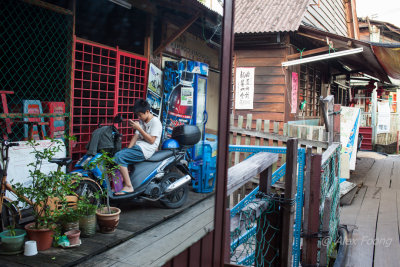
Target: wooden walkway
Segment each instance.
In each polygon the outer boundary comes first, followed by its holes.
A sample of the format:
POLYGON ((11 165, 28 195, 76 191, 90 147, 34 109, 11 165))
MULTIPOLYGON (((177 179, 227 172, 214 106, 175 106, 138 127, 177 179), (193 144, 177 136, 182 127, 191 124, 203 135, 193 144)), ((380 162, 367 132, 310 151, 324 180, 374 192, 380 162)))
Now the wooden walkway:
MULTIPOLYGON (((120 222, 116 231, 111 234, 102 234, 97 232, 95 236, 88 238, 82 238, 82 244, 80 247, 67 249, 57 248, 51 248, 36 255, 31 257, 26 257, 21 254, 8 256, 4 255, 0 255, 0 266, 40 266, 75 266, 88 260, 94 257, 96 262, 92 260, 87 264, 82 266, 109 266, 116 264, 115 266, 123 266, 120 264, 125 264, 125 266, 150 266, 149 261, 150 257, 141 257, 136 254, 134 256, 141 259, 134 261, 127 261, 132 258, 122 260, 122 256, 132 256, 131 254, 136 251, 146 251, 146 255, 150 252, 145 250, 146 246, 164 237, 168 240, 179 237, 182 245, 187 245, 191 241, 191 237, 186 237, 182 234, 176 234, 175 228, 184 224, 196 230, 194 237, 198 239, 206 233, 212 230, 213 226, 214 206, 208 203, 214 203, 213 193, 205 194, 189 192, 189 197, 187 203, 179 209, 167 209, 161 206, 158 202, 140 201, 141 200, 126 201, 117 205, 121 210, 120 222), (126 244, 125 249, 121 250, 111 248, 118 247, 121 243, 126 244), (175 225, 175 227, 170 227, 161 232, 159 228, 165 228, 166 223, 168 225, 175 225), (204 222, 205 228, 200 222, 211 218, 211 222, 204 222), (173 232, 175 231, 175 235, 166 233, 166 230, 173 232), (201 220, 194 215, 201 214, 201 220), (204 214, 211 214, 211 216, 204 216, 204 214), (102 253, 111 250, 111 252, 102 254, 102 253), (99 258, 95 256, 101 254, 99 258), (198 230, 196 227, 202 227, 198 230), (97 261, 100 258, 100 262, 97 261)), ((170 256, 174 251, 173 242, 169 242, 171 246, 165 245, 164 251, 161 249, 152 255, 152 260, 158 260, 155 264, 159 262, 165 261, 165 256, 170 256), (154 255, 158 253, 162 253, 159 258, 154 255)))
POLYGON ((350 236, 348 253, 345 266, 358 266, 365 267, 374 266, 378 267, 383 266, 400 266, 400 246, 399 237, 400 215, 400 156, 390 156, 382 159, 370 157, 364 157, 357 159, 356 171, 352 173, 350 181, 360 185, 360 189, 357 194, 351 205, 341 207, 340 218, 341 224, 345 224, 352 233, 350 236))

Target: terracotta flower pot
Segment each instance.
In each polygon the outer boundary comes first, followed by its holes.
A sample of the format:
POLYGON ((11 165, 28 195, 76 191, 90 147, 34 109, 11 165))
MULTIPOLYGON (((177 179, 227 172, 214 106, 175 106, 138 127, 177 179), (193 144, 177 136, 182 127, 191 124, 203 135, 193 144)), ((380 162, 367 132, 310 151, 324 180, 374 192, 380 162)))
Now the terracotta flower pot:
POLYGON ((35 240, 37 243, 37 251, 41 251, 49 249, 52 245, 53 237, 54 233, 53 230, 49 229, 37 229, 33 228, 35 224, 34 222, 26 225, 25 228, 26 231, 29 239, 31 240, 35 240))
POLYGON ((108 214, 107 207, 97 209, 96 214, 97 220, 100 230, 101 233, 110 233, 114 232, 117 227, 119 222, 119 218, 121 210, 118 208, 114 207, 110 207, 111 213, 112 214, 108 214))
POLYGON ((80 243, 80 239, 79 239, 81 231, 79 230, 71 230, 69 231, 64 233, 67 237, 70 243, 70 246, 76 245, 80 243))
POLYGON ((82 216, 79 221, 79 228, 81 231, 81 236, 84 237, 88 237, 93 236, 96 232, 96 214, 92 214, 94 215, 90 215, 82 216))
POLYGON ((79 230, 79 221, 75 221, 77 222, 73 222, 63 223, 63 231, 66 232, 72 230, 79 230))

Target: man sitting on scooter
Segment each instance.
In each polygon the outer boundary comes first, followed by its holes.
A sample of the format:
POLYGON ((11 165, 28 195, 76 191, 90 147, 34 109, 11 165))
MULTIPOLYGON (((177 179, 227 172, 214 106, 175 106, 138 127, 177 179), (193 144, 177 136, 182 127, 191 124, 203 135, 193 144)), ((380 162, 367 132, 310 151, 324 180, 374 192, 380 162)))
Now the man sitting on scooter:
POLYGON ((129 176, 128 165, 143 161, 151 157, 157 149, 159 145, 162 132, 162 125, 159 119, 150 113, 150 105, 145 99, 138 99, 133 106, 133 111, 139 119, 139 122, 129 120, 129 125, 136 131, 132 138, 128 147, 120 151, 115 154, 115 162, 121 166, 119 168, 123 178, 123 182, 124 186, 120 192, 115 193, 115 195, 122 195, 134 192, 134 190, 129 176))

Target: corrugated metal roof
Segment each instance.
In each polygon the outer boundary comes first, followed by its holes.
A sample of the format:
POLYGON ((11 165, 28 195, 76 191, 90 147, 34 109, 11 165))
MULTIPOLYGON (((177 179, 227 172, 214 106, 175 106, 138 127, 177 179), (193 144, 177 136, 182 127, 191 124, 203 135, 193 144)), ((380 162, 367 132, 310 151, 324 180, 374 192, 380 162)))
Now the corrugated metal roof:
POLYGON ((309 4, 311 0, 235 0, 235 20, 234 29, 236 34, 253 33, 281 32, 288 31, 296 31, 299 27, 309 4))

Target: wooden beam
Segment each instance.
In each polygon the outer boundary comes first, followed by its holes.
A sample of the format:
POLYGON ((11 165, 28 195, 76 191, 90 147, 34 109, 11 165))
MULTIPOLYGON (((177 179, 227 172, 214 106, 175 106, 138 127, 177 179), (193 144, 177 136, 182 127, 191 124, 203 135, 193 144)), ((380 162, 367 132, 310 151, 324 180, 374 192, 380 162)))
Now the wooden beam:
MULTIPOLYGON (((294 204, 286 202, 282 206, 283 217, 282 228, 281 257, 281 262, 280 266, 287 267, 292 266, 292 253, 294 216, 294 204)), ((298 144, 298 139, 289 139, 287 143, 286 175, 285 176, 285 199, 287 200, 295 198, 296 192, 297 170, 298 144)))
POLYGON ((250 180, 252 178, 262 172, 278 160, 278 154, 269 153, 265 152, 260 152, 250 158, 243 161, 233 166, 228 169, 228 173, 227 196, 228 196, 250 180))
MULTIPOLYGON (((230 127, 230 132, 245 135, 250 135, 250 136, 281 141, 283 142, 287 142, 290 137, 272 133, 262 132, 253 131, 249 130, 241 129, 237 127, 230 127)), ((299 139, 298 141, 300 145, 310 146, 315 147, 328 148, 328 142, 324 141, 320 141, 308 140, 299 139)))
POLYGON ((322 38, 316 37, 312 35, 300 32, 298 32, 296 33, 302 36, 310 38, 315 40, 320 41, 326 44, 326 39, 322 38))
POLYGON ((45 2, 38 0, 23 0, 23 2, 30 4, 32 4, 40 7, 43 8, 59 13, 66 15, 73 15, 73 13, 71 10, 65 9, 56 5, 45 2))
POLYGON ((307 250, 302 260, 302 265, 317 265, 318 243, 318 239, 313 236, 318 233, 319 229, 320 219, 319 209, 320 203, 321 177, 321 160, 322 156, 318 154, 316 155, 312 155, 311 160, 310 188, 310 191, 304 193, 309 194, 309 205, 304 207, 307 212, 305 213, 309 214, 308 219, 308 227, 307 225, 308 232, 304 232, 303 244, 307 243, 307 250))
POLYGON ((201 13, 199 11, 196 15, 181 28, 179 29, 167 39, 161 43, 161 45, 155 50, 154 55, 157 55, 161 53, 166 47, 167 46, 178 38, 195 22, 199 17, 201 13))
POLYGON ((333 143, 335 144, 330 145, 326 151, 322 154, 321 166, 331 157, 332 153, 334 153, 338 147, 339 145, 339 143, 333 143))
POLYGON ((310 50, 304 51, 303 53, 299 53, 288 55, 287 57, 288 61, 290 59, 296 59, 301 57, 299 56, 306 56, 327 51, 329 51, 329 46, 325 46, 323 47, 322 47, 310 50))
POLYGON ((153 28, 154 30, 153 23, 153 17, 151 14, 147 14, 146 19, 146 31, 144 43, 144 54, 146 58, 150 61, 150 57, 152 53, 153 47, 153 28))
MULTIPOLYGON (((332 205, 332 201, 331 197, 326 197, 324 203, 324 207, 322 225, 322 231, 324 232, 328 232, 329 234, 329 226, 332 205)), ((331 238, 328 234, 328 236, 323 237, 322 246, 321 244, 320 253, 320 266, 327 266, 328 261, 327 260, 327 256, 329 248, 330 243, 329 240, 331 238)))
MULTIPOLYGON (((306 152, 306 170, 304 178, 304 193, 305 191, 304 198, 304 207, 309 207, 310 203, 310 193, 309 195, 310 189, 310 183, 311 167, 311 163, 312 147, 307 147, 306 152)), ((303 229, 303 233, 307 233, 309 232, 308 228, 309 224, 309 209, 305 208, 304 208, 303 229)), ((306 258, 307 248, 307 243, 305 242, 303 243, 302 254, 302 258, 306 258)))
POLYGON ((232 231, 238 231, 242 233, 246 232, 247 231, 246 226, 250 225, 250 224, 255 221, 253 220, 259 217, 263 212, 267 210, 269 206, 269 202, 267 200, 257 199, 256 197, 256 201, 245 207, 238 213, 233 217, 231 218, 229 223, 231 232, 232 231), (247 214, 244 217, 243 214, 247 214))
MULTIPOLYGON (((277 229, 281 229, 282 215, 282 209, 280 208, 280 204, 276 202, 269 210, 267 214, 263 214, 265 215, 260 218, 260 224, 257 224, 257 229, 256 238, 257 242, 256 247, 256 255, 259 255, 256 260, 257 260, 255 266, 267 266, 270 261, 273 267, 277 265, 279 261, 279 257, 275 257, 277 252, 274 248, 278 249, 281 241, 281 231, 275 231, 271 228, 269 229, 265 226, 268 225, 277 229)), ((267 169, 260 174, 259 191, 265 193, 270 194, 272 193, 272 189, 271 185, 272 181, 272 166, 267 169)))
MULTIPOLYGON (((230 236, 230 210, 228 207, 225 211, 225 219, 226 217, 225 226, 225 237, 226 237, 224 241, 225 241, 225 248, 230 248, 231 239, 230 236)), ((230 262, 230 249, 225 249, 224 257, 224 262, 230 262)))
POLYGON ((336 142, 340 142, 340 115, 341 105, 339 104, 334 104, 334 117, 333 128, 334 134, 333 141, 336 142))

